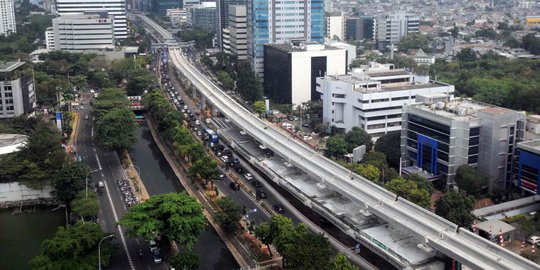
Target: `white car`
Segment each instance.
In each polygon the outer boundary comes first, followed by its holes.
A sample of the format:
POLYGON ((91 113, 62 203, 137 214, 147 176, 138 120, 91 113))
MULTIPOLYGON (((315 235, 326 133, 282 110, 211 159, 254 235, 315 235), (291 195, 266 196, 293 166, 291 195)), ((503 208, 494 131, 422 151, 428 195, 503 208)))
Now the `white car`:
POLYGON ((251 173, 247 173, 244 175, 246 179, 250 181, 251 179, 252 181, 253 177, 251 173))
POLYGON ((229 159, 228 156, 221 156, 221 160, 225 163, 228 163, 229 159))
POLYGON ((195 123, 195 125, 200 125, 200 121, 198 120, 196 120, 195 123))
POLYGON ((537 246, 540 242, 540 236, 531 236, 530 238, 529 236, 528 242, 532 244, 537 244, 537 246))

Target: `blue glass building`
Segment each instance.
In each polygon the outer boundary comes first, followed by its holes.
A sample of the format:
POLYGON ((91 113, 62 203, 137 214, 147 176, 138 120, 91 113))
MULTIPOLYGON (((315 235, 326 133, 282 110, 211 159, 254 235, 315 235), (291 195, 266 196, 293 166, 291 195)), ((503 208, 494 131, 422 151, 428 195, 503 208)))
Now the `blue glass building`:
POLYGON ((247 0, 248 34, 248 58, 256 72, 262 77, 264 64, 264 44, 281 44, 293 40, 315 41, 323 43, 325 34, 325 21, 324 0, 247 0))

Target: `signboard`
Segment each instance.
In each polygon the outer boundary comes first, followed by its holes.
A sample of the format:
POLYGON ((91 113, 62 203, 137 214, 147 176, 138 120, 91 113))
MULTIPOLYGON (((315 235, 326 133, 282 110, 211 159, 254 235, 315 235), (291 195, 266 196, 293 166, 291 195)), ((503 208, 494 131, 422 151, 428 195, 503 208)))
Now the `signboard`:
POLYGON ((372 243, 373 242, 378 246, 384 250, 388 250, 387 249, 386 245, 382 243, 375 239, 372 239, 372 243))
POLYGON ((56 121, 57 127, 61 132, 62 128, 62 112, 56 112, 56 121))

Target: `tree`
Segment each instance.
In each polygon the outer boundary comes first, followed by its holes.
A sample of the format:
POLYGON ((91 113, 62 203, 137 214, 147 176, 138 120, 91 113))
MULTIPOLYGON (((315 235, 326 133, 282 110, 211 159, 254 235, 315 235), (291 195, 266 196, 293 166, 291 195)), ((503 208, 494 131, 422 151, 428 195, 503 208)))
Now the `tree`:
POLYGON ((99 202, 95 192, 89 192, 87 198, 85 192, 79 192, 75 198, 75 199, 71 201, 70 205, 72 213, 79 217, 83 217, 81 218, 88 217, 97 216, 99 209, 99 202))
POLYGON ((407 180, 415 182, 419 188, 427 190, 429 194, 432 194, 433 190, 433 187, 431 183, 426 178, 422 176, 417 173, 414 173, 407 176, 407 180))
MULTIPOLYGON (((63 270, 75 269, 90 270, 96 269, 96 265, 98 261, 98 248, 99 242, 103 237, 107 236, 101 229, 99 224, 87 222, 87 223, 78 222, 74 225, 69 225, 65 228, 60 226, 53 237, 42 242, 40 254, 30 261, 31 269, 42 270, 54 269, 63 270)), ((111 243, 111 239, 109 238, 102 242, 101 247, 101 261, 103 265, 108 265, 112 254, 114 253, 114 249, 111 243)))
POLYGON ((266 104, 264 100, 258 100, 254 102, 253 107, 255 112, 261 114, 265 113, 266 111, 266 104))
POLYGON ((97 120, 96 124, 97 132, 97 137, 100 142, 105 148, 113 150, 120 150, 127 149, 136 142, 135 132, 136 130, 136 125, 133 120, 135 116, 131 109, 127 108, 113 108, 108 112, 97 120))
POLYGON ((412 33, 403 37, 399 43, 399 50, 403 52, 406 52, 412 49, 421 49, 425 51, 426 52, 430 52, 431 50, 430 46, 431 44, 431 39, 426 35, 419 33, 412 33))
POLYGON ((330 270, 359 270, 359 268, 355 266, 350 262, 349 261, 345 255, 341 253, 338 253, 334 258, 332 261, 330 266, 330 270))
POLYGON ((156 79, 154 74, 150 73, 150 71, 143 68, 139 68, 132 70, 128 73, 127 78, 127 83, 126 87, 127 95, 132 96, 139 96, 143 94, 145 90, 149 90, 155 83, 156 79))
POLYGON ((158 236, 167 241, 172 240, 181 246, 191 250, 194 245, 197 241, 199 235, 205 228, 206 220, 202 210, 202 205, 195 199, 191 197, 183 191, 182 193, 169 193, 152 196, 146 201, 132 206, 126 214, 119 222, 119 224, 126 227, 129 235, 140 237, 150 240, 158 236))
POLYGON ((262 84, 260 80, 257 76, 252 70, 250 64, 246 61, 240 61, 237 66, 236 72, 238 77, 236 84, 238 92, 245 100, 252 101, 261 100, 263 95, 263 89, 262 84))
POLYGON ((385 154, 387 161, 389 166, 396 168, 399 168, 399 163, 401 152, 400 148, 401 140, 401 132, 391 132, 382 136, 376 141, 374 149, 379 152, 385 154))
POLYGON ((65 165, 56 175, 53 180, 53 185, 55 190, 54 195, 56 199, 68 205, 77 195, 81 191, 85 189, 85 182, 87 173, 91 170, 89 168, 85 163, 79 162, 73 162, 65 165))
POLYGON ((450 32, 452 36, 452 37, 457 38, 459 33, 459 28, 456 26, 454 26, 454 28, 450 30, 450 32))
POLYGON ((332 136, 327 139, 326 146, 326 154, 329 156, 338 157, 347 153, 347 143, 343 137, 339 136, 332 136))
MULTIPOLYGON (((206 154, 204 146, 199 142, 194 142, 189 145, 188 146, 188 156, 191 161, 196 161, 204 157, 206 154)), ((194 171, 197 172, 198 174, 198 171, 194 171)))
POLYGON ((217 74, 217 78, 222 84, 223 88, 224 88, 228 90, 233 90, 234 88, 234 81, 231 77, 230 74, 224 71, 219 71, 217 74))
POLYGON ((399 177, 398 177, 385 184, 385 187, 390 191, 401 197, 402 197, 422 207, 427 208, 431 207, 431 194, 426 190, 418 187, 416 182, 399 177))
POLYGON ((169 262, 171 266, 175 269, 182 270, 191 270, 198 269, 200 264, 200 259, 198 255, 192 251, 188 250, 180 253, 177 255, 170 258, 169 262))
POLYGON ((222 197, 216 202, 219 209, 216 215, 216 219, 220 224, 226 232, 231 233, 235 232, 238 228, 238 224, 242 216, 243 208, 236 203, 229 197, 222 197))
POLYGON ((475 34, 476 37, 481 37, 493 40, 496 40, 498 37, 498 33, 492 28, 487 28, 485 29, 481 29, 476 31, 475 34))
POLYGON ((476 52, 473 49, 469 48, 463 48, 462 50, 455 55, 456 59, 461 62, 472 62, 477 60, 476 52))
MULTIPOLYGON (((290 242, 278 246, 278 250, 286 262, 287 268, 298 269, 307 269, 305 270, 314 269, 327 269, 329 265, 330 257, 332 253, 329 242, 324 235, 311 232, 305 224, 298 224, 290 234, 294 235, 290 242)), ((289 234, 289 232, 283 232, 281 233, 289 234)))
POLYGON ((270 255, 272 255, 272 251, 271 250, 270 245, 273 241, 275 236, 271 229, 271 225, 267 222, 263 222, 256 226, 254 231, 255 235, 262 243, 266 245, 270 253, 270 255))
POLYGON ((353 127, 350 131, 346 133, 344 138, 347 143, 347 148, 348 152, 352 152, 354 148, 359 147, 357 146, 365 145, 366 147, 366 152, 370 151, 373 145, 371 138, 371 136, 364 130, 358 127, 353 127))
POLYGON ((470 196, 463 192, 448 192, 446 195, 438 199, 435 204, 436 207, 435 212, 438 215, 462 227, 470 227, 474 219, 474 215, 472 214, 474 203, 474 197, 470 196))
POLYGON ((488 177, 485 175, 475 170, 474 168, 467 165, 463 165, 458 168, 455 178, 456 183, 460 190, 464 191, 470 195, 474 195, 487 186, 488 182, 488 177))
POLYGON ((347 168, 373 182, 379 182, 381 178, 381 171, 376 167, 370 164, 359 164, 355 163, 357 164, 344 164, 347 168))

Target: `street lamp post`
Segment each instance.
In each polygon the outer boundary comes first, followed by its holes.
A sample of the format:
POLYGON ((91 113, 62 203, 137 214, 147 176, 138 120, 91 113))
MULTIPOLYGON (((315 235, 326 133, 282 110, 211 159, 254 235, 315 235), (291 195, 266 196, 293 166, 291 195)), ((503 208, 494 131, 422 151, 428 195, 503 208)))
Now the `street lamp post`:
POLYGON ((98 169, 88 172, 85 178, 85 198, 89 197, 88 196, 88 176, 92 173, 99 171, 99 169, 98 169))
POLYGON ((101 267, 101 261, 100 250, 100 246, 103 240, 104 240, 108 238, 116 236, 113 234, 106 236, 102 238, 99 242, 98 247, 98 268, 99 270, 103 269, 101 267))

